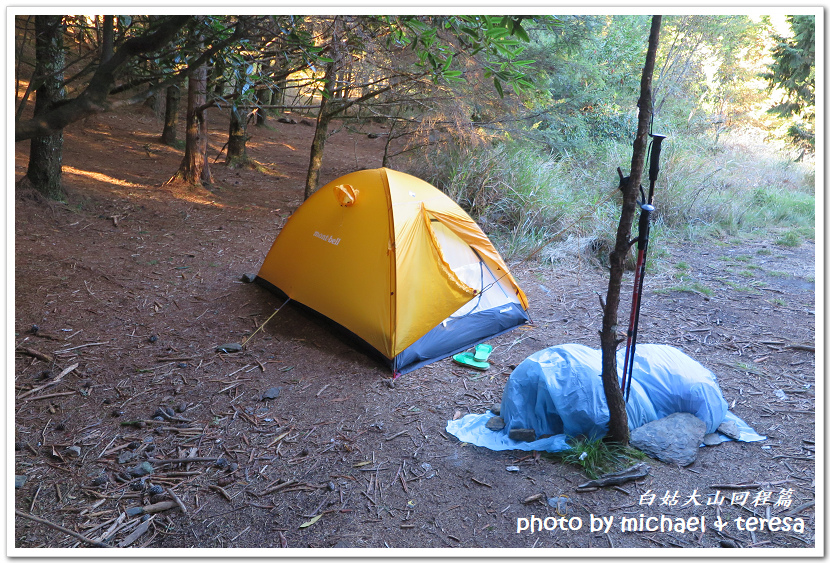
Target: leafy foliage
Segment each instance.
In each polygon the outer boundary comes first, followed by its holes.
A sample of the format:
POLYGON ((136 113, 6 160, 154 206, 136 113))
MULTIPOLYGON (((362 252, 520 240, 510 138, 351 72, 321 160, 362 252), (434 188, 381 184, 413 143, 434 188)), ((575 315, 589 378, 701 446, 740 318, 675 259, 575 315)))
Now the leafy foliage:
POLYGON ((797 15, 786 17, 794 35, 790 38, 775 35, 776 45, 772 52, 773 62, 769 67, 769 71, 762 75, 769 83, 769 89, 780 88, 785 92, 785 99, 772 107, 769 111, 780 116, 794 118, 789 130, 790 136, 796 144, 801 144, 810 147, 814 147, 815 93, 815 15, 797 15))

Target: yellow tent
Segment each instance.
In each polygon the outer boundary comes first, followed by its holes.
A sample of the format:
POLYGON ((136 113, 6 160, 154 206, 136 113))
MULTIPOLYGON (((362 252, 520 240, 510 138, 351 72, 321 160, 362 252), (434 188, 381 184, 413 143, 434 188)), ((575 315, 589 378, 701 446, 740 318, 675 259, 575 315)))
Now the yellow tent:
POLYGON ((275 240, 259 272, 257 281, 337 322, 379 352, 397 373, 403 373, 463 350, 476 343, 528 322, 527 299, 490 241, 473 220, 457 204, 435 187, 413 176, 385 168, 352 172, 322 187, 296 210, 275 240))

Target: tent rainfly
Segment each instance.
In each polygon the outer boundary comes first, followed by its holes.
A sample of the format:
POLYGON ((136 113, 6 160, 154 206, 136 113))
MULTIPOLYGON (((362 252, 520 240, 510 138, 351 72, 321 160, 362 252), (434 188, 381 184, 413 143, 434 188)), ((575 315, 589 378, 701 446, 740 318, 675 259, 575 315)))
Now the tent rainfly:
POLYGON ((529 321, 527 299, 489 239, 464 210, 434 186, 413 176, 385 168, 357 171, 338 178, 318 190, 295 211, 275 240, 257 276, 258 283, 313 310, 341 325, 375 350, 397 374, 405 373, 466 349, 479 342, 508 331, 529 321))

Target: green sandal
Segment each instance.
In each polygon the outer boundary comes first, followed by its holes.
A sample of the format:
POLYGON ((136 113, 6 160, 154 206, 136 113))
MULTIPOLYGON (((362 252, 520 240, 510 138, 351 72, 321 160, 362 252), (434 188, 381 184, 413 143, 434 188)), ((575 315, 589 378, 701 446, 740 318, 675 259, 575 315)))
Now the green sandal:
POLYGON ((453 361, 463 366, 483 371, 490 368, 490 364, 485 361, 480 361, 476 360, 474 354, 470 352, 464 352, 453 356, 453 361))
POLYGON ((482 343, 477 345, 475 348, 474 360, 481 362, 486 362, 492 352, 493 348, 491 345, 482 343))

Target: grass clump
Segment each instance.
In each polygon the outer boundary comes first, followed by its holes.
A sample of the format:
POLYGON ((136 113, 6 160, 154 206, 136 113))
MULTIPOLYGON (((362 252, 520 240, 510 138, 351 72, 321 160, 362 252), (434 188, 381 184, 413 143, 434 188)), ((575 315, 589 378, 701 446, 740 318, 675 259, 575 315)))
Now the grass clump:
POLYGON ((684 283, 666 288, 655 290, 655 292, 660 293, 678 292, 695 293, 701 294, 710 297, 714 295, 714 293, 712 289, 698 282, 691 282, 687 283, 684 283))
POLYGON ((571 442, 571 449, 557 454, 563 462, 580 467, 590 479, 595 479, 604 474, 620 471, 630 466, 635 462, 648 458, 645 454, 633 448, 605 442, 601 439, 592 440, 586 439, 576 439, 571 442))
POLYGON ((776 243, 782 246, 793 247, 797 247, 801 245, 801 238, 795 231, 789 230, 777 238, 776 243))

